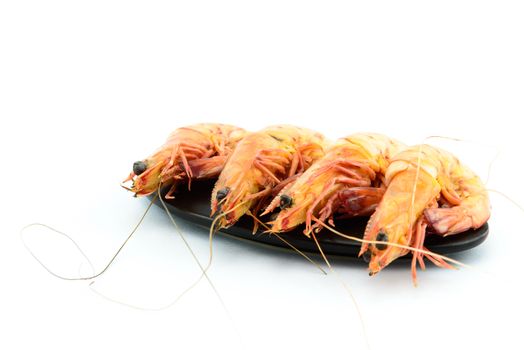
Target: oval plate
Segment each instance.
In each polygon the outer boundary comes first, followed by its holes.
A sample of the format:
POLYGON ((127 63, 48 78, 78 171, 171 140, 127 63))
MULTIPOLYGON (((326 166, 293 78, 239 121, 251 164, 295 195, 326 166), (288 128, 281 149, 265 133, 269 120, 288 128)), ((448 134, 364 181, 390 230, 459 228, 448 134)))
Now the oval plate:
MULTIPOLYGON (((164 200, 170 212, 181 218, 188 220, 201 227, 209 229, 213 220, 209 217, 210 211, 210 196, 214 182, 193 182, 191 191, 183 190, 178 192, 174 200, 164 200)), ((434 235, 428 235, 425 240, 425 246, 430 250, 436 253, 443 254, 455 253, 467 250, 477 246, 484 242, 488 234, 488 223, 476 230, 470 230, 461 234, 445 237, 434 235)), ((260 231, 252 234, 253 220, 245 215, 238 223, 231 227, 219 230, 228 235, 247 240, 282 248, 291 249, 288 245, 276 237, 260 231)), ((360 247, 360 243, 346 239, 324 230, 316 236, 324 252, 329 255, 357 258, 360 247)), ((318 249, 314 241, 302 233, 304 227, 303 225, 292 231, 281 233, 282 237, 295 247, 303 252, 318 254, 318 249)), ((336 221, 337 230, 346 234, 362 238, 368 220, 367 216, 336 221)), ((161 205, 160 201, 156 201, 156 205, 161 205)))

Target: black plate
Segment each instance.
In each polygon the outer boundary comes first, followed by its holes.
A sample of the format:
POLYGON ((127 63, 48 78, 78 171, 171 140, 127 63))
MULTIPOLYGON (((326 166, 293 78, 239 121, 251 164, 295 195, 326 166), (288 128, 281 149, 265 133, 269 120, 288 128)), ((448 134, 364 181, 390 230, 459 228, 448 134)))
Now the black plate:
MULTIPOLYGON (((177 216, 190 221, 197 225, 207 229, 211 226, 212 220, 209 216, 210 210, 210 196, 214 182, 194 182, 190 191, 182 190, 176 194, 176 199, 165 201, 170 211, 177 216)), ((445 254, 460 252, 476 247, 486 239, 488 234, 488 223, 476 230, 470 230, 462 234, 445 237, 434 235, 428 235, 425 240, 425 246, 434 253, 445 254)), ((324 229, 317 237, 324 252, 329 255, 357 258, 360 247, 360 243, 345 239, 324 229)), ((282 248, 292 249, 276 237, 260 232, 252 235, 253 220, 246 216, 233 226, 226 229, 220 229, 223 233, 240 238, 282 248)), ((304 227, 300 225, 297 229, 282 234, 285 239, 301 251, 318 254, 319 252, 313 240, 302 234, 304 227)), ((337 221, 336 226, 338 231, 362 238, 368 218, 363 217, 337 221)), ((159 201, 155 203, 161 205, 159 201)))

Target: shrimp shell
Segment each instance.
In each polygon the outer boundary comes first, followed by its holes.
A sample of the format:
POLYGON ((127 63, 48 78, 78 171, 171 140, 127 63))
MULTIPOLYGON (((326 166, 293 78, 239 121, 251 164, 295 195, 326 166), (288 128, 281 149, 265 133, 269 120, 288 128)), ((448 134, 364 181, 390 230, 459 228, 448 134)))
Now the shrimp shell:
POLYGON ((275 187, 282 186, 285 182, 305 170, 318 159, 324 155, 324 150, 327 146, 327 142, 322 135, 315 131, 288 125, 277 125, 249 134, 239 143, 226 164, 216 183, 212 193, 211 202, 212 215, 218 212, 227 213, 219 222, 219 227, 226 227, 234 224, 242 216, 249 211, 256 213, 275 187))
POLYGON ((244 129, 229 125, 221 124, 196 124, 176 129, 171 133, 165 143, 151 156, 143 160, 134 163, 133 170, 123 182, 132 181, 131 188, 124 187, 139 196, 146 196, 157 190, 159 186, 173 185, 165 198, 170 198, 176 187, 181 181, 190 183, 192 179, 201 179, 217 177, 230 154, 239 142, 247 133, 244 129))
POLYGON ((401 142, 381 134, 367 133, 358 133, 340 139, 327 151, 325 155, 298 178, 293 184, 283 189, 262 214, 267 214, 280 206, 281 210, 274 220, 270 222, 272 232, 288 231, 302 223, 306 223, 305 235, 309 236, 312 229, 318 228, 318 225, 312 225, 313 218, 320 214, 320 220, 325 221, 339 208, 344 208, 344 204, 351 200, 352 214, 347 207, 346 214, 353 215, 369 215, 382 195, 383 191, 381 187, 384 175, 391 159, 399 150, 405 147, 401 142))
MULTIPOLYGON (((436 234, 443 235, 457 234, 472 228, 480 228, 490 217, 490 206, 488 194, 480 178, 448 151, 427 145, 410 147, 396 155, 387 171, 385 180, 387 188, 384 196, 368 224, 364 238, 370 240, 396 243, 424 250, 424 240, 427 228, 436 234)), ((363 244, 360 253, 368 255, 370 274, 375 274, 398 257, 409 253, 406 249, 379 243, 375 245, 363 244)), ((412 267, 412 278, 416 283, 416 267, 418 262, 424 268, 423 258, 426 257, 440 267, 450 267, 445 261, 420 252, 413 252, 412 267)))

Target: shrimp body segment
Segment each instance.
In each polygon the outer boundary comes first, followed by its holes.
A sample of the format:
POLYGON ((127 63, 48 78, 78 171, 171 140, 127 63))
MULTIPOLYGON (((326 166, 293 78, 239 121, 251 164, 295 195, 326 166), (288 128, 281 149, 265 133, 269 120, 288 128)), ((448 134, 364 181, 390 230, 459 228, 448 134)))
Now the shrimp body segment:
POLYGON ((322 135, 315 131, 288 125, 279 125, 266 128, 258 132, 250 133, 238 144, 225 166, 216 183, 211 198, 211 206, 212 216, 216 213, 226 213, 218 223, 220 227, 227 227, 233 225, 238 219, 249 211, 256 213, 267 198, 272 194, 274 189, 283 186, 305 170, 318 159, 322 157, 327 146, 327 141, 322 135))
MULTIPOLYGON (((427 145, 421 145, 408 148, 395 156, 386 173, 386 192, 367 226, 364 238, 371 241, 391 242, 412 247, 424 251, 424 240, 427 229, 438 235, 448 235, 460 233, 472 228, 480 228, 490 217, 490 205, 487 192, 480 178, 451 154, 443 150, 427 145)), ((370 274, 376 273, 400 256, 407 254, 409 250, 399 247, 379 243, 375 244, 363 244, 360 253, 368 256, 370 274)), ((412 268, 412 276, 415 283, 417 262, 424 268, 423 258, 426 257, 440 267, 450 267, 445 261, 419 251, 413 251, 412 268)))
POLYGON ((157 190, 160 185, 173 185, 165 198, 170 198, 178 183, 185 182, 190 183, 192 179, 201 179, 217 177, 228 157, 241 139, 248 133, 244 130, 234 126, 222 124, 198 124, 179 128, 172 132, 164 144, 152 155, 145 159, 134 163, 133 170, 123 182, 132 181, 132 186, 128 189, 138 196, 148 195, 157 190))
POLYGON ((288 231, 305 222, 306 226, 304 233, 309 236, 312 229, 318 228, 318 225, 311 225, 314 219, 323 221, 329 219, 332 223, 331 216, 338 211, 342 212, 347 216, 368 215, 372 212, 384 193, 383 182, 384 175, 392 157, 401 149, 405 147, 402 143, 384 135, 371 133, 358 133, 338 140, 326 153, 324 157, 318 161, 305 172, 291 185, 283 189, 266 209, 264 214, 274 210, 279 206, 281 210, 276 217, 270 224, 272 232, 288 231))

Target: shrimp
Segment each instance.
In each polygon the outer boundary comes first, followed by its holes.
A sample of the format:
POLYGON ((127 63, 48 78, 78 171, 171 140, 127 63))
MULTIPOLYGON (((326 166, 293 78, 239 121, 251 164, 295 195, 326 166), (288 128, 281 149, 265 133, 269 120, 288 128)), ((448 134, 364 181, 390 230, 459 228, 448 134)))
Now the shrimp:
POLYGON ((123 187, 135 193, 135 196, 146 196, 157 190, 159 186, 171 185, 170 191, 166 194, 166 198, 173 198, 172 194, 179 183, 187 181, 190 188, 191 179, 206 179, 218 177, 228 157, 237 144, 247 133, 244 129, 229 125, 221 124, 197 124, 179 128, 172 132, 165 143, 152 155, 146 159, 138 161, 133 164, 133 170, 123 182, 132 181, 132 187, 123 187))
POLYGON ((370 275, 374 275, 397 258, 408 253, 407 249, 386 243, 390 242, 414 248, 411 267, 413 280, 416 285, 417 261, 424 270, 423 258, 427 257, 430 261, 441 267, 451 268, 443 259, 425 253, 424 242, 427 229, 439 235, 451 235, 478 228, 486 222, 490 215, 490 205, 487 192, 480 178, 451 154, 443 150, 427 145, 409 147, 395 156, 386 173, 386 191, 379 205, 369 221, 363 239, 379 242, 375 244, 363 244, 359 254, 369 261, 370 275))
POLYGON ((312 220, 319 220, 324 221, 329 218, 329 222, 333 225, 332 216, 334 212, 341 212, 347 216, 370 215, 384 194, 383 178, 392 156, 405 146, 400 142, 381 134, 365 133, 358 133, 338 140, 326 153, 325 156, 314 164, 291 185, 283 189, 274 199, 261 215, 266 214, 280 207, 280 211, 274 220, 270 222, 272 232, 288 231, 305 222, 306 226, 304 233, 308 237, 313 229, 319 230, 319 224, 312 225, 312 220), (319 219, 314 218, 320 214, 319 219))
POLYGON ((211 216, 219 212, 223 214, 218 223, 219 227, 228 227, 237 222, 239 218, 249 211, 256 213, 260 208, 264 199, 271 195, 274 189, 282 187, 308 168, 313 162, 322 157, 327 146, 327 142, 321 134, 307 129, 285 125, 279 125, 266 128, 260 131, 247 135, 238 145, 228 160, 213 189, 211 200, 211 216))

